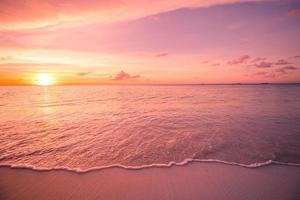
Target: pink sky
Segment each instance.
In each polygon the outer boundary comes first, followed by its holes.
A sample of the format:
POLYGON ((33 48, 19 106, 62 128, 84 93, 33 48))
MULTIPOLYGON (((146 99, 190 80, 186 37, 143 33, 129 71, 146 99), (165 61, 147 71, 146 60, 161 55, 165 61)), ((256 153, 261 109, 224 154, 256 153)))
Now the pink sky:
POLYGON ((225 83, 290 82, 300 82, 300 3, 296 1, 263 1, 205 0, 199 1, 167 0, 163 1, 115 0, 107 1, 85 0, 48 0, 42 1, 34 0, 20 1, 1 0, 0 8, 0 84, 34 84, 34 78, 37 74, 44 73, 52 74, 59 84, 74 84, 155 83, 225 83))

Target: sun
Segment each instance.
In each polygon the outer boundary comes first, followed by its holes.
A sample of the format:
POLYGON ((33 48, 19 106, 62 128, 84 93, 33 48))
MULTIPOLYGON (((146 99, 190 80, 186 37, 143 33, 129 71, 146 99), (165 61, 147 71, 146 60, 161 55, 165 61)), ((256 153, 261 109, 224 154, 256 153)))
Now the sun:
POLYGON ((42 86, 46 86, 53 85, 55 84, 55 80, 53 75, 52 74, 44 73, 39 73, 41 74, 37 74, 36 79, 36 84, 42 86))

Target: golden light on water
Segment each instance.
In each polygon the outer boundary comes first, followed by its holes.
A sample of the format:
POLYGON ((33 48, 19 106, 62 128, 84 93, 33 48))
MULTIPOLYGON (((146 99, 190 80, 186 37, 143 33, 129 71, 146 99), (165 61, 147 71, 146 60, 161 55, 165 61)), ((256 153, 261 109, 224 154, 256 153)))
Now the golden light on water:
POLYGON ((53 75, 52 74, 44 73, 39 73, 41 74, 37 74, 36 81, 36 85, 45 86, 54 85, 55 83, 55 79, 53 75))

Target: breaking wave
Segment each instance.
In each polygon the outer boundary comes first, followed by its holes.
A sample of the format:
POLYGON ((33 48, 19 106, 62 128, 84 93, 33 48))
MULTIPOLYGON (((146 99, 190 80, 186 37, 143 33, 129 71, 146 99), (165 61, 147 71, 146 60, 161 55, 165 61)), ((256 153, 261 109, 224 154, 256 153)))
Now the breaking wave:
POLYGON ((287 163, 270 160, 264 162, 247 164, 225 161, 213 159, 185 159, 185 160, 181 162, 177 162, 173 161, 168 163, 169 164, 155 164, 136 166, 127 166, 119 164, 112 165, 106 166, 94 167, 86 169, 75 168, 63 167, 64 166, 58 167, 49 168, 43 167, 36 167, 29 165, 6 165, 4 164, 0 165, 0 167, 8 167, 14 169, 30 169, 36 171, 53 171, 62 170, 79 173, 86 173, 94 171, 103 170, 113 168, 119 168, 129 170, 138 170, 150 168, 169 168, 175 166, 184 166, 188 164, 195 163, 217 163, 235 166, 243 167, 248 168, 253 168, 251 169, 272 165, 272 164, 279 165, 283 165, 300 167, 300 164, 296 163, 287 163))

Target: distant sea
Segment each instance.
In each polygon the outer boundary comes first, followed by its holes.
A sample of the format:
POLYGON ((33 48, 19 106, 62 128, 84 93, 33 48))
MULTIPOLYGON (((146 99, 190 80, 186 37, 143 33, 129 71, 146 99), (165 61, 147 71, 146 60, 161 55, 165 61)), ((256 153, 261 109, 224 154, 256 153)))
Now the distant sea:
POLYGON ((300 164, 300 85, 280 85, 263 84, 259 85, 172 85, 150 86, 56 86, 44 87, 30 86, 24 87, 18 86, 0 87, 0 165, 4 166, 27 167, 39 169, 63 168, 78 171, 86 171, 91 169, 115 166, 121 166, 127 168, 140 168, 152 166, 169 166, 173 164, 184 164, 190 161, 212 161, 230 163, 250 167, 254 167, 269 164, 273 162, 285 164, 300 164))

